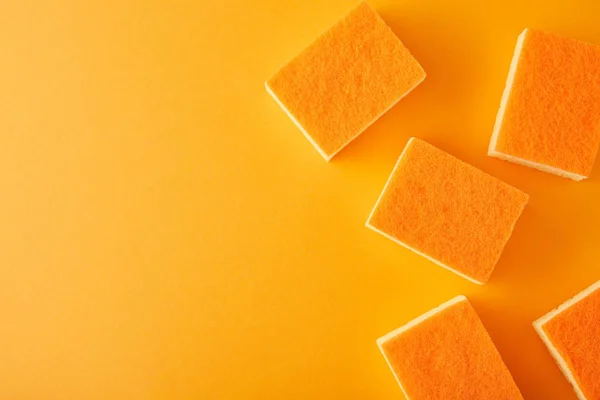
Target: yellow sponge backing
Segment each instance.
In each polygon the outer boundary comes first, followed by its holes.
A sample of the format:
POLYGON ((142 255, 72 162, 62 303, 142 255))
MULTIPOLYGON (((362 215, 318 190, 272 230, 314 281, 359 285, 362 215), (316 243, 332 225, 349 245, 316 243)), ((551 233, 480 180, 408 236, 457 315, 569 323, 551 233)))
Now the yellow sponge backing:
POLYGON ((489 149, 489 155, 577 180, 587 177, 591 172, 600 142, 600 47, 539 31, 527 29, 519 36, 489 149))
POLYGON ((520 392, 497 350, 475 311, 464 296, 459 296, 453 299, 402 327, 380 338, 377 342, 407 399, 414 400, 449 399, 490 400, 511 400, 522 399, 520 392))
POLYGON ((476 283, 486 283, 513 230, 515 224, 528 200, 528 195, 473 167, 421 140, 413 138, 408 142, 367 222, 367 226, 414 251, 476 283))
POLYGON ((282 68, 266 82, 267 89, 327 161, 331 158, 392 106, 421 82, 426 77, 423 69, 386 24, 367 3, 363 2, 328 30, 312 44, 282 68))

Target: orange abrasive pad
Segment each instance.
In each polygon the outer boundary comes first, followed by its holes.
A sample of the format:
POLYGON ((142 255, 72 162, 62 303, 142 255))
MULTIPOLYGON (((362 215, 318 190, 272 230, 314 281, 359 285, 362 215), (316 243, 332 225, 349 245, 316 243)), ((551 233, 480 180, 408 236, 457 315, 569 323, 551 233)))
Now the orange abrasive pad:
POLYGON ((367 226, 438 264, 474 282, 482 284, 487 281, 518 219, 528 200, 528 195, 473 167, 421 140, 413 138, 408 142, 380 196, 367 222, 367 226))
POLYGON ((520 392, 486 330, 472 307, 464 296, 459 296, 451 300, 379 339, 377 342, 407 399, 412 400, 451 399, 487 400, 503 400, 522 399, 520 392))
POLYGON ((576 180, 587 178, 592 169, 600 141, 600 47, 540 31, 527 29, 519 36, 489 148, 489 155, 576 180))
POLYGON ((326 160, 330 159, 425 78, 425 72, 407 49, 380 17, 366 2, 362 2, 341 20, 331 27, 312 44, 282 68, 266 82, 267 90, 274 98, 326 160))
POLYGON ((534 326, 540 336, 547 346, 566 377, 573 386, 577 395, 580 400, 600 400, 600 281, 599 281, 542 318, 534 322, 534 326))

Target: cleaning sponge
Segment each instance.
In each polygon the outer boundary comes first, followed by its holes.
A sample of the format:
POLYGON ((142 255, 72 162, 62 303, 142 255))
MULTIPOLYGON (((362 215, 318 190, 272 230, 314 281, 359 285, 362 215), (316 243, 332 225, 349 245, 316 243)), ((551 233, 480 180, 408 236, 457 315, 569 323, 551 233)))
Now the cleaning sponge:
POLYGON ((421 140, 413 138, 409 140, 367 222, 367 226, 438 264, 476 283, 486 283, 518 219, 528 200, 528 195, 473 167, 421 140))
POLYGON ((486 330, 472 307, 464 296, 458 296, 403 326, 377 340, 378 345, 394 374, 407 399, 414 400, 445 399, 493 400, 505 400, 522 399, 520 392, 486 330))
POLYGON ((489 148, 489 155, 576 180, 583 179, 590 175, 600 141, 600 47, 539 31, 527 29, 519 36, 489 148))
POLYGON ((534 327, 548 348, 566 377, 573 386, 577 395, 580 400, 600 400, 600 280, 593 285, 535 322, 534 327))
POLYGON ((367 3, 363 2, 334 25, 266 82, 267 90, 295 123, 326 160, 330 159, 384 113, 420 83, 425 77, 425 72, 406 48, 374 10, 367 3))

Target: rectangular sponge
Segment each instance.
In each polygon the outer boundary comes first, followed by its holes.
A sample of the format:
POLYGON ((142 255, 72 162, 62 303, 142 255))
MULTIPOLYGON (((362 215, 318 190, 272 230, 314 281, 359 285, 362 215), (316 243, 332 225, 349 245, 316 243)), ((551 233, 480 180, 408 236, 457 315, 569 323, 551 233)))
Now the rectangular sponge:
POLYGON ((528 199, 528 195, 513 187, 469 165, 421 140, 411 138, 407 144, 381 194, 367 222, 368 227, 440 265, 476 283, 482 284, 487 281, 499 258, 528 199))
POLYGON ((518 39, 490 144, 488 155, 576 180, 582 180, 590 175, 600 141, 600 47, 540 31, 526 29, 518 39))
POLYGON ((560 306, 535 322, 534 327, 546 345, 567 379, 573 386, 579 400, 600 400, 600 281, 599 281, 560 306))
POLYGON ((327 161, 331 158, 420 83, 425 77, 425 73, 419 64, 388 26, 366 2, 362 2, 353 10, 324 33, 318 39, 282 68, 266 82, 266 89, 327 161))
POLYGON ((394 374, 407 400, 454 399, 485 400, 510 400, 523 398, 512 377, 486 330, 476 313, 464 296, 458 296, 379 339, 377 343, 394 374))

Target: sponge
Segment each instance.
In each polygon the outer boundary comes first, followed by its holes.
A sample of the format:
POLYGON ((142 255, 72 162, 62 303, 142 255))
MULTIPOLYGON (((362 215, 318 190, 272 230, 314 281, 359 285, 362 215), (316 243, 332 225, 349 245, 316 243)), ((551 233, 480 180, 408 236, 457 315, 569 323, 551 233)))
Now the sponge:
POLYGON ((374 10, 366 2, 362 2, 323 34, 312 44, 282 68, 266 82, 267 90, 325 159, 329 160, 370 125, 425 79, 425 72, 408 50, 374 10))
POLYGON ((575 180, 582 180, 590 175, 600 141, 600 47, 540 31, 526 29, 518 38, 508 77, 488 151, 488 155, 575 180))
POLYGON ((395 376, 406 398, 412 400, 447 399, 492 400, 505 400, 522 399, 520 392, 486 330, 472 307, 464 296, 458 296, 377 340, 378 345, 395 376))
POLYGON ((476 283, 482 284, 487 281, 499 258, 528 199, 528 195, 473 167, 421 140, 411 138, 407 144, 381 194, 366 224, 370 228, 442 266, 476 283))
POLYGON ((534 322, 534 327, 546 345, 567 379, 573 386, 579 400, 600 400, 600 280, 590 287, 577 295, 540 319, 534 322))

